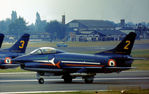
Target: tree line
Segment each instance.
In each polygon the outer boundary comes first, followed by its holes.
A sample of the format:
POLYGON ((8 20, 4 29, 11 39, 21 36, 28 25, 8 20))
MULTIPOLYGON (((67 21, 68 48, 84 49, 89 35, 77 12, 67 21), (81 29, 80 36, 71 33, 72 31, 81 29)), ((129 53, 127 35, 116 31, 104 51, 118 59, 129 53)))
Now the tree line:
MULTIPOLYGON (((34 34, 38 34, 47 33, 51 36, 50 37, 48 40, 52 41, 59 40, 66 40, 66 39, 68 36, 69 29, 68 29, 67 25, 63 24, 60 22, 56 20, 48 22, 45 20, 41 20, 40 15, 37 11, 36 15, 36 19, 35 24, 28 25, 28 24, 23 17, 17 17, 17 13, 16 11, 12 11, 10 20, 8 17, 6 20, 4 20, 0 21, 0 33, 2 33, 14 36, 16 39, 20 37, 20 36, 25 33, 34 34)), ((141 22, 143 23, 138 24, 137 27, 136 31, 139 32, 139 36, 144 30, 145 32, 148 28, 146 27, 149 27, 149 23, 141 22)), ((129 23, 126 23, 125 27, 134 27, 137 25, 131 22, 127 22, 129 23)), ((120 25, 120 23, 117 23, 117 24, 111 21, 110 21, 115 27, 119 27, 120 25)))
POLYGON ((35 24, 28 25, 28 24, 23 17, 17 17, 17 13, 14 11, 12 11, 11 18, 12 19, 5 19, 7 20, 0 21, 0 33, 8 34, 14 36, 16 38, 21 37, 19 36, 25 33, 34 34, 40 34, 45 32, 49 33, 50 37, 49 41, 50 40, 54 41, 57 40, 63 40, 66 36, 67 32, 66 34, 66 25, 65 25, 60 22, 56 20, 48 22, 45 20, 41 20, 40 16, 38 12, 36 14, 36 20, 35 24))

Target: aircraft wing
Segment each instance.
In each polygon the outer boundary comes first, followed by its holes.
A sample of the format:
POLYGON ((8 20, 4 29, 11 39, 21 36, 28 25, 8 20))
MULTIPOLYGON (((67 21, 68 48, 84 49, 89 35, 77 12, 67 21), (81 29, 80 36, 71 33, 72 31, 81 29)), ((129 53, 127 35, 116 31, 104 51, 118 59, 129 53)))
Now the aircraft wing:
POLYGON ((135 69, 137 67, 83 67, 85 68, 81 67, 67 67, 64 69, 78 69, 77 73, 82 73, 90 69, 103 69, 116 70, 124 70, 131 69, 135 69))
POLYGON ((83 69, 81 68, 90 69, 102 69, 104 67, 62 67, 65 69, 83 69))
POLYGON ((147 58, 133 58, 133 60, 147 60, 147 58))
POLYGON ((114 70, 126 70, 131 69, 135 69, 137 67, 105 67, 105 69, 114 70))
POLYGON ((147 58, 135 57, 130 57, 127 59, 138 60, 147 60, 147 58))
POLYGON ((25 70, 35 71, 46 72, 54 72, 52 73, 57 72, 62 72, 64 70, 62 69, 53 69, 41 68, 22 68, 25 70))

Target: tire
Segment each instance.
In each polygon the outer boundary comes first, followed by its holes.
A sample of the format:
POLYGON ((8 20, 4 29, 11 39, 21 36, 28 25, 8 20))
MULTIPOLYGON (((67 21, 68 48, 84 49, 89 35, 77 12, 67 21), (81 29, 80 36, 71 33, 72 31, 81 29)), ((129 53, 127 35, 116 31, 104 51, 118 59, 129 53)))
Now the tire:
POLYGON ((84 79, 85 83, 93 83, 94 77, 85 77, 84 79))
POLYGON ((69 78, 64 78, 64 82, 67 83, 72 83, 72 78, 71 77, 69 78))
POLYGON ((38 79, 39 84, 44 84, 44 80, 45 79, 42 78, 38 79))
POLYGON ((63 80, 64 78, 64 82, 67 83, 71 83, 72 81, 72 75, 71 77, 69 73, 67 73, 63 75, 62 78, 63 80))

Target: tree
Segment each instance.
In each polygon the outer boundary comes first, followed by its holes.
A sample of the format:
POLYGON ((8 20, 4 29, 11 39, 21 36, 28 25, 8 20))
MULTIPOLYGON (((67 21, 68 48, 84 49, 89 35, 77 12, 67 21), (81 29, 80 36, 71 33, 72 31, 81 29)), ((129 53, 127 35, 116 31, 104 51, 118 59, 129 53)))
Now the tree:
POLYGON ((35 32, 35 26, 36 25, 32 24, 28 26, 28 31, 26 32, 30 32, 31 34, 31 32, 35 32))
POLYGON ((14 22, 17 18, 17 12, 16 11, 12 11, 11 17, 11 21, 14 22))
POLYGON ((40 15, 37 11, 36 16, 35 29, 37 32, 44 32, 45 31, 45 27, 47 24, 46 20, 41 20, 40 15))
POLYGON ((40 15, 37 11, 36 16, 35 29, 36 31, 40 31, 40 27, 41 21, 40 15))
POLYGON ((10 25, 11 21, 10 19, 7 19, 3 21, 0 21, 0 32, 5 33, 9 32, 8 31, 9 23, 10 25))
POLYGON ((9 33, 14 35, 17 36, 15 35, 19 36, 24 33, 27 29, 26 23, 24 19, 20 17, 17 19, 9 25, 9 33))
POLYGON ((60 23, 57 21, 51 21, 50 24, 49 22, 45 28, 45 31, 51 34, 50 35, 52 41, 55 40, 61 40, 65 38, 66 33, 65 30, 66 32, 65 28, 66 29, 65 25, 60 23))

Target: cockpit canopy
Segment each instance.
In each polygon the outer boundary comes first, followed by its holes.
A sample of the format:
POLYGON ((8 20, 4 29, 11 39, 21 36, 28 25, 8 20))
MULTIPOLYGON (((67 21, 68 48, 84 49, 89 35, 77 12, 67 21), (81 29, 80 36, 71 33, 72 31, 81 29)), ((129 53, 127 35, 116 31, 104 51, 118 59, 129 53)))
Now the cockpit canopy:
POLYGON ((42 47, 40 48, 33 50, 35 51, 30 52, 30 54, 50 54, 63 53, 63 51, 50 47, 42 47))

